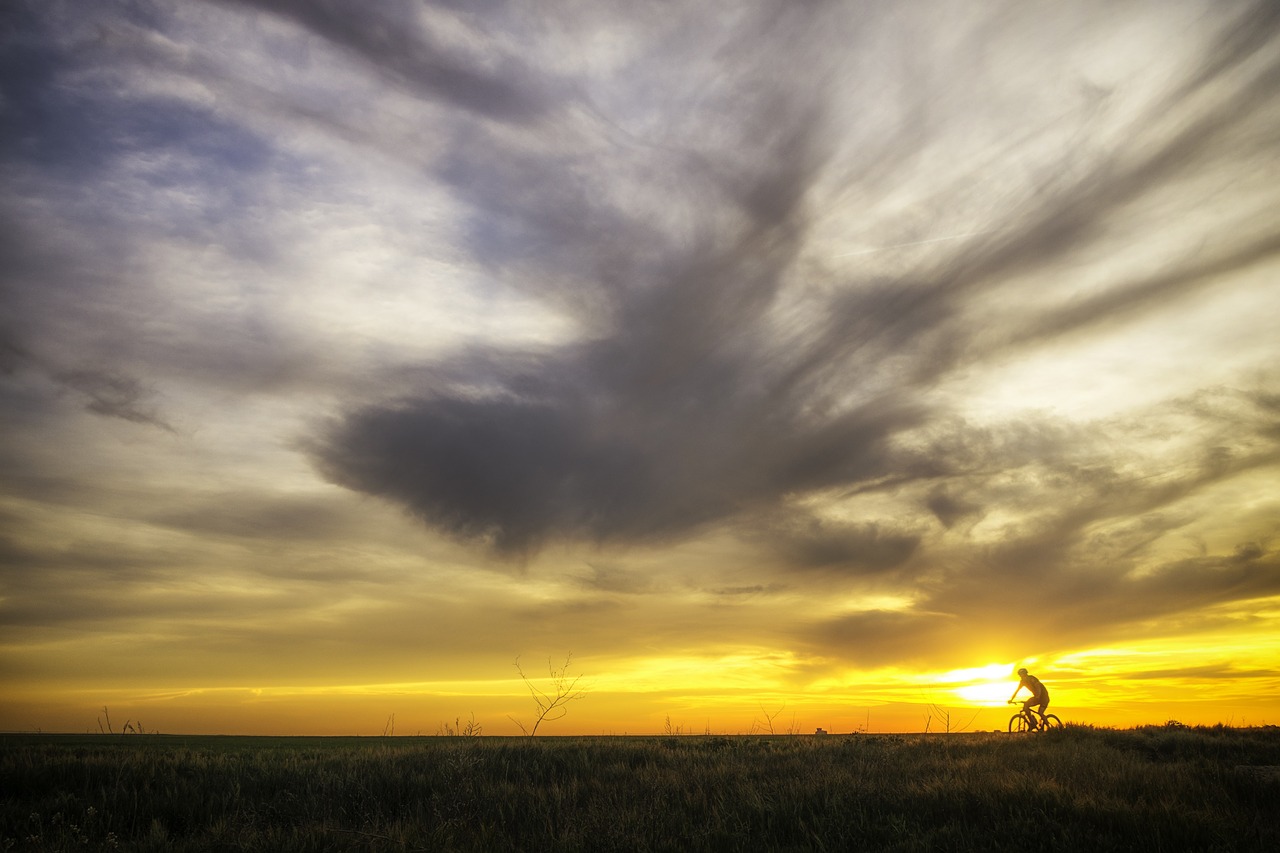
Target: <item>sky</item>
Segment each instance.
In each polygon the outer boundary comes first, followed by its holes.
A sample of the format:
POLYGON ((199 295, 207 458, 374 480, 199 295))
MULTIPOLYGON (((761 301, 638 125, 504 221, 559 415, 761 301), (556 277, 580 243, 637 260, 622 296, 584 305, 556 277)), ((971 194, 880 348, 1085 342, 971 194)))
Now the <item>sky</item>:
POLYGON ((0 730, 298 734, 432 734, 472 721, 490 735, 515 734, 537 719, 531 691, 566 673, 581 692, 539 734, 976 730, 1004 727, 1019 665, 1042 678, 1062 719, 1091 724, 1280 724, 1280 5, 1239 0, 907 2, 378 0, 9 0, 0 18, 0 730))

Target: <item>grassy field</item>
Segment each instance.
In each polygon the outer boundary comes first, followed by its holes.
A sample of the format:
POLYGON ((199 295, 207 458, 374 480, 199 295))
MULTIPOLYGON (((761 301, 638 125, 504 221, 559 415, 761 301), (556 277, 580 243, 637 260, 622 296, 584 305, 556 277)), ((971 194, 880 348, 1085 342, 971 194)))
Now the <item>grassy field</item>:
POLYGON ((1071 727, 1046 734, 629 737, 625 738, 243 738, 239 737, 0 735, 0 848, 17 850, 583 850, 1090 850, 1280 850, 1280 728, 1151 728, 1128 730, 1071 727))

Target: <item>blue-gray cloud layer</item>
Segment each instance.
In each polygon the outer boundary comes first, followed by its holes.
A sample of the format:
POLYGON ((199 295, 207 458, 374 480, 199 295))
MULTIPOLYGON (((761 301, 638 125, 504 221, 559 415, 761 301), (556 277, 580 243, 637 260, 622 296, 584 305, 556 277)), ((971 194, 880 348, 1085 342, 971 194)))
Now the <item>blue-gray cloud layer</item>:
MULTIPOLYGON (((885 123, 865 146, 845 147, 840 137, 853 129, 832 115, 848 86, 867 98, 837 53, 812 51, 820 29, 840 12, 766 5, 743 17, 715 49, 714 80, 691 75, 682 85, 716 91, 707 115, 671 116, 674 125, 694 125, 704 136, 634 138, 611 133, 584 94, 520 79, 539 93, 560 90, 558 102, 504 89, 493 117, 551 137, 555 121, 604 138, 549 154, 520 137, 479 130, 451 152, 441 175, 476 212, 475 252, 516 265, 522 286, 565 302, 583 318, 586 341, 551 353, 472 353, 457 363, 456 385, 495 389, 483 395, 441 387, 348 412, 315 449, 324 471, 340 483, 398 501, 445 530, 520 553, 548 539, 634 540, 688 534, 706 524, 779 507, 786 498, 824 490, 933 484, 930 506, 944 522, 981 497, 982 487, 947 485, 979 471, 1018 464, 999 447, 984 457, 927 392, 938 382, 973 366, 1140 315, 1276 255, 1280 241, 1274 222, 1256 221, 1228 229, 1232 213, 1202 226, 1203 245, 1178 260, 1128 272, 1102 291, 1059 302, 1048 300, 985 325, 967 307, 1020 277, 1033 289, 1036 276, 1115 248, 1128 211, 1209 170, 1240 180, 1233 164, 1270 153, 1263 130, 1277 109, 1276 13, 1269 3, 1223 11, 1219 35, 1189 53, 1178 75, 1128 119, 1130 134, 1100 143, 1101 107, 1085 107, 1058 120, 1063 127, 1021 127, 1027 137, 994 141, 985 156, 1012 169, 1035 168, 1028 191, 988 202, 980 235, 938 244, 892 277, 862 278, 856 269, 824 268, 806 255, 832 181, 849 195, 885 193, 928 163, 926 151, 947 144, 953 118, 930 119, 929 100, 960 95, 925 72, 902 89, 907 117, 885 123), (657 175, 680 227, 652 222, 653 210, 606 190, 613 170, 657 175), (893 438, 918 429, 959 433, 926 449, 904 450, 893 438), (1040 165, 1025 150, 1046 135, 1060 146, 1040 165), (806 287, 813 291, 803 315, 788 313, 789 294, 806 287), (591 110, 575 127, 573 111, 591 110), (582 288, 559 293, 565 280, 582 288)), ((433 54, 427 42, 405 42, 379 65, 395 71, 433 54)), ((289 15, 318 34, 329 35, 336 10, 306 14, 291 6, 289 15)), ((1173 204, 1185 217, 1221 186, 1192 189, 1173 204)), ((941 186, 936 203, 946 206, 966 195, 941 186)), ((449 96, 474 112, 469 85, 449 96)), ((1089 68, 1062 68, 1085 89, 1089 68)), ((423 97, 443 96, 434 79, 419 86, 423 97)), ((369 58, 366 38, 344 39, 369 58)))
MULTIPOLYGON (((1274 2, 1181 4, 931 4, 886 10, 876 3, 675 3, 648 10, 615 3, 446 3, 232 0, 204 3, 7 4, 0 16, 0 166, 8 192, 0 203, 0 369, 5 370, 5 478, 21 501, 69 504, 99 460, 71 474, 24 450, 77 415, 199 443, 201 417, 216 407, 222 426, 265 399, 293 406, 270 440, 301 453, 326 480, 386 500, 476 551, 518 561, 553 543, 618 548, 688 542, 709 531, 729 536, 752 567, 741 584, 709 580, 707 589, 781 592, 820 577, 910 590, 915 613, 862 613, 811 627, 811 643, 853 642, 870 661, 932 645, 955 624, 1060 604, 1052 626, 1075 631, 1277 593, 1280 578, 1267 511, 1244 508, 1226 543, 1202 544, 1187 502, 1278 464, 1276 349, 1256 340, 1266 276, 1280 255, 1276 163, 1280 108, 1280 12, 1274 2), (1149 399, 1099 414, 1021 410, 1005 401, 987 418, 967 395, 1004 369, 1098 342, 1150 341, 1166 328, 1168 354, 1132 353, 1162 385, 1149 399), (384 266, 338 297, 307 263, 323 224, 323 242, 376 231, 348 267, 384 266), (557 333, 503 342, 515 320, 450 308, 451 286, 481 306, 515 298, 558 318, 557 333), (1231 346, 1184 353, 1178 335, 1235 326, 1257 356, 1226 378, 1211 366, 1238 356, 1231 346), (446 317, 415 340, 409 317, 358 320, 393 294, 413 294, 419 313, 446 317), (1200 554, 1174 553, 1167 544, 1183 532, 1200 554), (428 261, 458 280, 429 281, 428 261)), ((157 509, 159 489, 140 518, 188 531, 247 531, 246 513, 211 509, 208 494, 157 509)), ((298 539, 307 504, 246 497, 298 539)), ((652 590, 622 570, 596 570, 598 589, 652 590)), ((49 556, 13 545, 11 565, 44 566, 49 556)), ((318 510, 315 533, 342 527, 318 510)))

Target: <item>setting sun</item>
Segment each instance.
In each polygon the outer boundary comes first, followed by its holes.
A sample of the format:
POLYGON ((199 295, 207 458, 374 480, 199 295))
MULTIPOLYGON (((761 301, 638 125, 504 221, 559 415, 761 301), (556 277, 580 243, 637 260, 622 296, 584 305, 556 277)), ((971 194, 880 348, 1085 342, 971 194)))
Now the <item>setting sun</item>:
POLYGON ((1009 699, 1016 684, 1017 676, 1012 674, 1015 668, 1013 664, 991 664, 986 666, 967 670, 956 670, 945 674, 940 680, 944 683, 957 683, 953 690, 956 696, 968 703, 980 706, 1002 705, 1009 699))

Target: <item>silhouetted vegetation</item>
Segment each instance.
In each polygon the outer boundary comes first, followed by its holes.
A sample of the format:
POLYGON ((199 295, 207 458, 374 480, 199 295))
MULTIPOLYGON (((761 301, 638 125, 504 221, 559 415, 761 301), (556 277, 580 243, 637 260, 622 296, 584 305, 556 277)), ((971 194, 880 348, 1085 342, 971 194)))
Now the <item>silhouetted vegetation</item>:
POLYGON ((1156 727, 1120 731, 1073 726, 1033 737, 1006 734, 791 736, 686 736, 570 738, 285 738, 14 735, 0 736, 0 848, 23 850, 743 850, 1280 850, 1280 827, 1273 817, 1280 794, 1280 729, 1156 727))
POLYGON ((561 668, 557 670, 548 659, 549 689, 539 688, 536 683, 525 674, 517 658, 514 665, 521 679, 529 690, 535 705, 535 714, 531 728, 513 717, 509 718, 528 736, 536 736, 538 728, 545 722, 561 719, 567 714, 569 703, 585 697, 586 691, 578 688, 582 675, 569 677, 569 669, 572 658, 570 654, 561 668))

